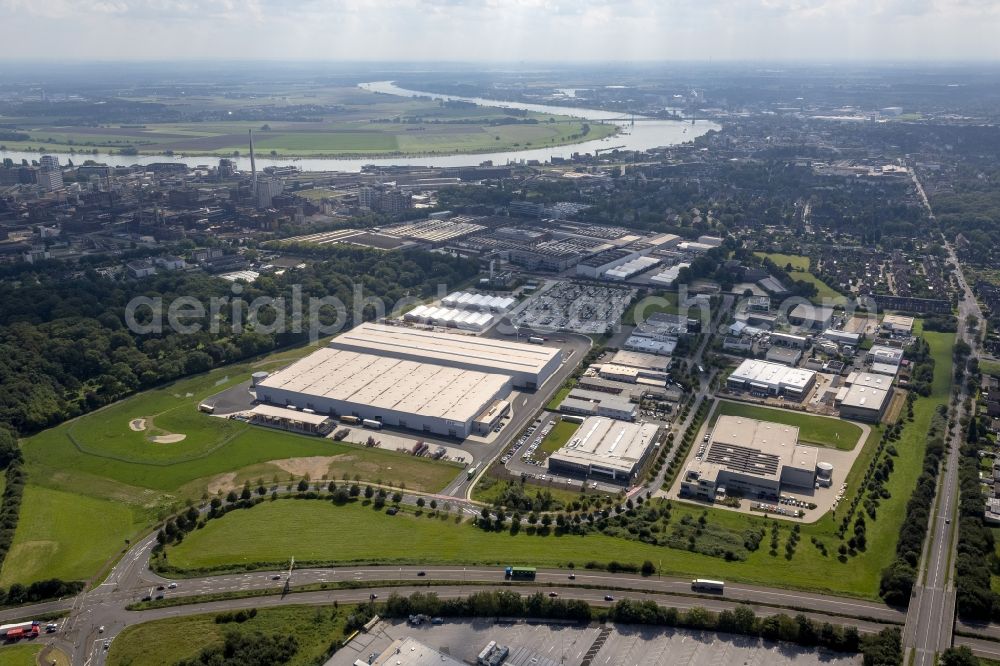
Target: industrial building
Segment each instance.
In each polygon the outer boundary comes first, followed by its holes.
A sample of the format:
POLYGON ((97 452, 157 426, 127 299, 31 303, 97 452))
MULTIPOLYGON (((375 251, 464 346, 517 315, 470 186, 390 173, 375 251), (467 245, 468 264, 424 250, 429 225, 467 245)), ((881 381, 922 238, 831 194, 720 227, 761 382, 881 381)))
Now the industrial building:
POLYGON ((803 399, 815 384, 817 374, 812 371, 759 360, 749 359, 743 361, 737 369, 733 371, 727 379, 727 388, 736 391, 749 391, 753 394, 764 397, 781 395, 799 400, 803 399))
POLYGON ((638 413, 638 405, 630 401, 630 395, 624 395, 578 388, 573 388, 559 406, 560 412, 586 416, 600 416, 627 421, 633 421, 638 413))
POLYGON ((841 387, 835 398, 835 403, 842 418, 876 423, 881 420, 891 400, 893 393, 892 383, 893 377, 885 374, 851 372, 845 380, 845 386, 841 387))
POLYGON ((856 348, 861 342, 863 337, 860 333, 855 333, 847 331, 835 329, 826 329, 821 336, 825 339, 838 344, 856 348))
MULTIPOLYGON (((731 495, 737 495, 751 499, 776 499, 784 486, 810 490, 815 486, 819 451, 816 447, 798 444, 798 427, 734 416, 723 415, 718 418, 710 437, 703 459, 691 462, 682 475, 680 495, 711 501, 731 495)), ((830 467, 824 464, 824 470, 830 467)))
POLYGON ((822 331, 830 328, 832 323, 834 312, 831 307, 818 306, 806 303, 800 303, 793 308, 788 314, 787 318, 789 323, 795 326, 822 331))
POLYGON ((438 307, 426 305, 420 305, 407 312, 403 317, 405 321, 419 322, 438 326, 458 328, 473 331, 482 331, 489 327, 494 321, 495 317, 490 313, 446 307, 438 307))
POLYGON ((256 383, 257 400, 266 404, 311 411, 331 417, 348 416, 374 420, 390 426, 461 438, 490 427, 507 411, 503 406, 513 386, 533 388, 541 385, 559 366, 559 350, 539 346, 461 335, 416 330, 400 326, 385 326, 366 323, 334 339, 329 345, 256 383))
POLYGON ((680 262, 661 271, 649 278, 650 282, 667 287, 671 286, 675 283, 679 276, 680 271, 684 268, 690 267, 690 262, 680 262))
POLYGON ((903 350, 898 348, 881 345, 873 345, 868 351, 866 355, 866 361, 871 363, 871 371, 874 373, 894 376, 898 373, 899 367, 903 360, 903 350))
POLYGON ((462 291, 451 293, 440 300, 443 307, 488 312, 506 312, 516 303, 516 299, 509 296, 495 296, 462 291))
POLYGON ((549 456, 547 463, 549 471, 578 475, 603 477, 607 479, 624 483, 635 478, 653 447, 659 426, 651 423, 630 423, 597 416, 585 419, 567 444, 549 456))
POLYGON ((788 347, 773 346, 766 351, 765 359, 770 362, 778 363, 793 367, 797 366, 801 359, 803 354, 801 350, 788 347))
POLYGON ((422 643, 411 637, 394 640, 385 650, 367 660, 359 659, 354 662, 355 666, 464 666, 464 662, 453 658, 422 643))
POLYGON ((402 326, 389 326, 370 323, 365 323, 331 340, 330 347, 470 370, 508 375, 515 387, 536 389, 560 366, 560 354, 558 349, 537 345, 471 336, 419 330, 402 326))
POLYGON ((895 314, 886 314, 883 318, 881 325, 882 329, 895 335, 909 336, 912 332, 915 317, 895 314))

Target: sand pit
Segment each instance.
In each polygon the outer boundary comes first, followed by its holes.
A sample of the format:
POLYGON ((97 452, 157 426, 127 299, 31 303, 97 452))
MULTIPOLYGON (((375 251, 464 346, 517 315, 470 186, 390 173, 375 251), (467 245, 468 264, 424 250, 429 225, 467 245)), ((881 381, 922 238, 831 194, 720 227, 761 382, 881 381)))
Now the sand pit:
POLYGON ((297 477, 302 477, 307 474, 313 479, 320 479, 329 473, 330 465, 334 462, 348 456, 313 456, 311 457, 305 457, 285 459, 269 461, 274 465, 286 472, 297 477))
POLYGON ((236 477, 236 472, 231 472, 216 476, 207 484, 207 492, 213 495, 220 491, 225 491, 236 487, 234 483, 236 477))
POLYGON ((183 434, 169 434, 156 436, 151 438, 154 443, 161 444, 168 444, 183 441, 187 436, 183 434))
POLYGON ((140 432, 146 430, 146 419, 142 418, 138 418, 130 421, 129 426, 132 431, 140 432))

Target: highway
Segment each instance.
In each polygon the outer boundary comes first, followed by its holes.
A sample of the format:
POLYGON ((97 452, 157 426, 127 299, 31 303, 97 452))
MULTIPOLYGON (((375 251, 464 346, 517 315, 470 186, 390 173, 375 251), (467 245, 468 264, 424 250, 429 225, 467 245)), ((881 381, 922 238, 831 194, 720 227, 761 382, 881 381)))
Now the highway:
MULTIPOLYGON (((955 520, 958 501, 958 469, 960 457, 960 443, 963 438, 961 423, 966 411, 964 403, 968 395, 964 382, 960 387, 954 414, 950 420, 949 438, 952 443, 944 461, 934 508, 929 519, 928 534, 918 572, 918 580, 911 599, 904 629, 903 641, 907 659, 913 654, 913 665, 918 666, 933 666, 936 662, 936 654, 952 646, 955 615, 955 590, 953 578, 953 564, 955 557, 957 520, 955 520)), ((965 321, 971 316, 982 322, 982 314, 974 296, 964 278, 953 245, 944 241, 951 262, 958 268, 957 281, 965 296, 959 300, 957 339, 966 341, 972 348, 972 357, 978 356, 979 348, 978 335, 970 336, 965 321)), ((911 171, 916 188, 933 221, 934 216, 927 198, 915 174, 911 171)))
MULTIPOLYGON (((287 571, 241 573, 170 581, 150 571, 147 558, 156 538, 152 535, 137 544, 121 559, 103 584, 75 598, 0 612, 0 621, 56 610, 71 610, 58 633, 39 638, 70 654, 74 665, 97 666, 106 662, 105 642, 112 642, 126 627, 151 620, 232 609, 297 604, 348 603, 366 601, 373 592, 383 598, 390 593, 408 594, 415 591, 431 591, 442 597, 463 597, 474 591, 505 586, 501 567, 352 567, 294 570, 289 578, 287 571), (126 607, 150 594, 177 597, 265 589, 270 588, 274 595, 206 602, 140 611, 127 611, 126 607), (318 583, 362 585, 358 588, 289 593, 288 588, 318 583), (386 586, 386 581, 400 581, 408 584, 394 587, 386 586)), ((682 609, 699 606, 718 611, 746 602, 760 615, 802 612, 819 621, 858 626, 862 631, 879 631, 883 626, 902 623, 905 615, 878 602, 736 584, 729 584, 724 595, 692 595, 690 580, 609 573, 602 571, 540 569, 533 584, 516 586, 518 593, 553 592, 564 598, 581 599, 597 605, 606 605, 605 595, 621 598, 650 599, 682 609)))

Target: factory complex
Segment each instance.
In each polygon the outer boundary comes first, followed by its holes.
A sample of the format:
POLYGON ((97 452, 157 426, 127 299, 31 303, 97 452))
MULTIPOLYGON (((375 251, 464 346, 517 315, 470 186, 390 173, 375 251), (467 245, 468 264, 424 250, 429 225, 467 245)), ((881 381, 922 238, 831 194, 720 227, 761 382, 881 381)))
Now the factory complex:
POLYGON ((337 337, 327 346, 256 383, 257 400, 261 403, 333 417, 354 417, 396 427, 458 438, 489 431, 510 407, 506 400, 514 387, 533 389, 541 386, 560 364, 559 350, 540 346, 471 336, 365 323, 337 337))
POLYGON ((819 448, 798 444, 799 429, 794 426, 725 415, 719 417, 710 436, 704 456, 691 462, 685 470, 681 480, 680 494, 684 496, 710 501, 721 499, 729 495, 736 495, 751 499, 777 499, 785 486, 811 491, 817 485, 830 485, 832 465, 818 461, 819 448))
POLYGON ((568 443, 548 457, 547 463, 549 471, 585 476, 601 476, 613 481, 626 482, 635 478, 653 447, 659 426, 652 423, 632 423, 599 416, 585 418, 568 443))

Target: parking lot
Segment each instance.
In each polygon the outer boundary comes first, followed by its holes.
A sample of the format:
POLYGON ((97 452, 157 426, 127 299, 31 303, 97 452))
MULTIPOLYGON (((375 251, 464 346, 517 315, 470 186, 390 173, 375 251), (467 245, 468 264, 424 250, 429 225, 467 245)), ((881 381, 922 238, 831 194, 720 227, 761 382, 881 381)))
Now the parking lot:
POLYGON ((475 663, 477 655, 491 640, 509 647, 512 655, 519 655, 518 662, 540 666, 564 665, 581 666, 586 656, 594 666, 655 666, 661 664, 696 666, 703 664, 742 666, 801 665, 848 666, 862 663, 860 656, 834 653, 824 650, 724 634, 626 625, 590 625, 586 626, 519 622, 497 623, 490 620, 446 621, 440 625, 410 626, 401 621, 382 621, 370 634, 361 634, 331 658, 325 666, 351 666, 357 658, 366 661, 371 654, 381 652, 397 639, 411 637, 440 652, 467 663, 475 663))
POLYGON ((628 288, 568 282, 559 282, 549 289, 535 296, 513 316, 513 323, 519 327, 525 327, 537 331, 554 331, 563 330, 586 334, 604 335, 609 329, 618 331, 623 314, 637 291, 628 288))

